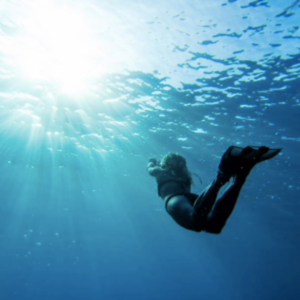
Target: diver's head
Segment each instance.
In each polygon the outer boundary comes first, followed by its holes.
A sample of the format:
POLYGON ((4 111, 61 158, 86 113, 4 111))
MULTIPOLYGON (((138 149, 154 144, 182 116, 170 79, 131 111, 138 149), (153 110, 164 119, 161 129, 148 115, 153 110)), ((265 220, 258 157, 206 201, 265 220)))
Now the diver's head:
POLYGON ((160 162, 162 168, 167 168, 171 169, 178 170, 186 168, 186 159, 177 153, 168 153, 162 158, 161 163, 160 162))
POLYGON ((179 154, 177 153, 167 153, 162 159, 160 163, 161 167, 165 169, 170 169, 174 175, 178 176, 178 178, 189 183, 190 184, 192 184, 192 179, 191 174, 187 168, 186 159, 179 154))

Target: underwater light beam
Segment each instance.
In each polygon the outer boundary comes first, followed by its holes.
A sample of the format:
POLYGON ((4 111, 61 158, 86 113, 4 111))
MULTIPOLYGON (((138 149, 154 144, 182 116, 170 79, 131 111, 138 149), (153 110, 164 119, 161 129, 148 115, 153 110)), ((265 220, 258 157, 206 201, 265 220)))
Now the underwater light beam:
POLYGON ((50 82, 57 84, 58 83, 62 91, 67 93, 76 94, 83 92, 94 77, 100 73, 107 73, 109 66, 109 55, 104 46, 95 38, 87 20, 87 15, 65 6, 59 7, 50 1, 34 2, 31 7, 23 17, 18 16, 22 30, 22 34, 14 41, 14 45, 11 46, 13 54, 13 63, 16 64, 22 75, 27 79, 50 82), (97 63, 94 62, 97 57, 97 63))

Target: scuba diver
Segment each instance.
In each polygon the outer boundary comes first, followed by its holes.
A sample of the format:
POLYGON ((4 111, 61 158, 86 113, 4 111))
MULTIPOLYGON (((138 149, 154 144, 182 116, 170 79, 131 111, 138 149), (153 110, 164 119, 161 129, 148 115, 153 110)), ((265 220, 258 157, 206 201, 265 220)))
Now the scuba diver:
POLYGON ((251 170, 256 164, 275 157, 282 149, 273 149, 263 146, 262 147, 250 146, 243 148, 235 146, 230 146, 224 154, 219 165, 217 176, 207 188, 199 195, 191 193, 192 176, 187 167, 185 158, 176 153, 169 153, 162 158, 160 163, 154 158, 149 159, 147 171, 151 176, 155 177, 157 182, 158 194, 163 200, 168 214, 181 226, 189 230, 198 232, 203 231, 210 233, 219 234, 225 225, 227 220, 231 214, 237 201, 239 194, 251 170), (226 184, 232 177, 232 180, 223 195, 217 200, 218 194, 222 186, 226 184))

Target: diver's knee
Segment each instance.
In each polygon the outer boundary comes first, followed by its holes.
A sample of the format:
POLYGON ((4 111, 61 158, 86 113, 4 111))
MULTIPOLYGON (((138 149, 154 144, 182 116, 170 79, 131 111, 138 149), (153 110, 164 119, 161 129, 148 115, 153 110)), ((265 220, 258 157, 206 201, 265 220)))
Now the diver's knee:
POLYGON ((205 228, 204 231, 209 233, 216 234, 220 234, 221 233, 223 228, 205 228))
POLYGON ((180 225, 186 229, 190 230, 191 231, 197 232, 198 233, 204 230, 202 227, 196 226, 192 223, 188 224, 178 224, 180 225))
POLYGON ((199 228, 195 227, 191 230, 197 232, 198 232, 198 233, 204 230, 202 229, 204 228, 199 228))
POLYGON ((227 222, 222 223, 220 222, 216 224, 206 224, 206 225, 203 230, 209 233, 216 234, 220 234, 222 231, 226 223, 227 222))
POLYGON ((203 227, 205 228, 203 230, 209 233, 216 234, 220 234, 226 224, 227 219, 223 218, 218 215, 212 214, 210 214, 207 219, 203 227))

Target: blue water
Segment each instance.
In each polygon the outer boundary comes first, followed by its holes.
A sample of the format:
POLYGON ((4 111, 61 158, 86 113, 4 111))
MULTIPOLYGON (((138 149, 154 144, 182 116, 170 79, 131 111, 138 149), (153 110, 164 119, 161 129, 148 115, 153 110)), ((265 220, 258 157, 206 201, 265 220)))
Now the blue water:
POLYGON ((2 0, 0 6, 0 232, 0 300, 75 299, 186 299, 235 300, 298 299, 300 295, 299 281, 300 255, 299 149, 300 135, 300 32, 299 27, 300 1, 201 0, 179 1, 168 0, 136 1, 127 0, 95 1, 90 0, 64 1, 32 1, 2 0), (166 212, 156 190, 154 179, 145 172, 149 157, 160 158, 169 151, 178 152, 186 158, 190 170, 201 177, 203 184, 196 177, 192 192, 198 193, 213 180, 222 154, 231 145, 264 145, 283 148, 282 153, 272 160, 259 164, 249 176, 234 211, 220 235, 187 231, 176 224, 166 212))

